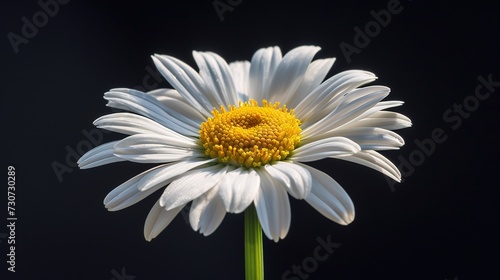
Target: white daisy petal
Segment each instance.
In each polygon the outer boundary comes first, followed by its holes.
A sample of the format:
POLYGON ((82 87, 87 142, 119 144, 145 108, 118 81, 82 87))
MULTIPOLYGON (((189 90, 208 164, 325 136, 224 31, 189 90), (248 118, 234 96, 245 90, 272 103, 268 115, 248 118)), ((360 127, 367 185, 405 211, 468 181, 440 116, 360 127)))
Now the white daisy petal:
POLYGON ((92 149, 86 153, 77 161, 79 168, 83 169, 87 169, 107 164, 117 162, 124 161, 126 160, 114 155, 114 151, 113 146, 119 141, 114 141, 112 142, 106 143, 98 146, 92 149))
POLYGON ((294 94, 304 78, 305 73, 314 56, 321 48, 314 46, 301 46, 289 51, 283 58, 273 74, 271 83, 269 86, 269 94, 267 97, 268 101, 275 102, 280 102, 283 104, 287 104, 295 97, 294 94))
POLYGON ((310 93, 319 86, 324 79, 330 69, 335 61, 335 58, 329 58, 327 59, 319 59, 312 62, 308 67, 304 75, 304 77, 301 83, 297 89, 295 94, 293 95, 294 97, 289 99, 287 106, 291 108, 295 108, 300 102, 309 96, 310 93))
POLYGON ((186 172, 184 175, 177 178, 166 188, 160 199, 160 205, 164 207, 168 210, 172 209, 195 199, 216 185, 226 173, 228 167, 223 165, 216 165, 207 167, 200 168, 186 172))
POLYGON ((246 101, 249 99, 248 96, 249 73, 250 69, 250 61, 237 61, 229 64, 232 74, 237 93, 238 93, 238 100, 246 101))
POLYGON ((131 148, 140 148, 144 147, 144 144, 151 144, 164 145, 170 147, 177 147, 181 149, 183 148, 187 150, 190 150, 199 148, 199 145, 194 141, 181 135, 176 134, 164 135, 151 133, 147 134, 137 134, 129 136, 118 142, 115 146, 115 153, 117 149, 130 147, 131 148), (140 147, 135 147, 139 145, 143 145, 140 147))
POLYGON ((345 191, 336 181, 326 174, 314 168, 301 164, 305 168, 312 174, 312 186, 311 193, 305 199, 310 205, 327 218, 342 225, 346 225, 350 223, 354 220, 355 214, 354 206, 351 199, 345 191))
POLYGON ((264 170, 256 170, 260 177, 260 187, 254 201, 258 217, 263 230, 266 236, 270 239, 276 242, 284 238, 287 234, 290 226, 291 218, 291 213, 289 201, 286 190, 280 186, 276 185, 272 177, 264 170))
POLYGON ((302 132, 304 141, 310 135, 320 136, 324 133, 340 127, 346 124, 354 119, 370 108, 374 106, 382 99, 386 97, 389 93, 390 89, 382 86, 371 86, 354 90, 343 96, 339 101, 338 106, 325 117, 313 124, 304 128, 302 132))
POLYGON ((381 101, 376 104, 361 114, 357 116, 351 120, 347 123, 343 125, 343 128, 360 126, 357 124, 362 120, 368 118, 373 115, 379 113, 381 113, 381 110, 398 106, 400 106, 404 103, 401 101, 381 101))
POLYGON ((362 150, 387 150, 398 149, 404 145, 404 139, 396 133, 385 129, 372 127, 359 127, 357 128, 351 128, 342 130, 338 130, 346 133, 342 134, 338 133, 338 134, 348 138, 359 144, 362 150))
POLYGON ((367 117, 357 121, 353 124, 348 127, 377 127, 390 130, 395 130, 409 127, 413 126, 411 120, 407 117, 399 113, 388 111, 380 111, 374 113, 367 117))
POLYGON ((266 97, 269 92, 269 87, 273 76, 276 69, 278 65, 282 59, 281 51, 279 47, 271 47, 267 48, 259 49, 253 56, 251 60, 251 64, 249 74, 248 97, 253 99, 259 102, 266 97))
POLYGON ((397 134, 389 130, 375 127, 354 127, 350 126, 349 128, 337 129, 324 133, 319 137, 312 136, 307 139, 307 143, 318 141, 327 137, 345 137, 355 142, 360 146, 361 150, 386 150, 397 149, 404 145, 404 139, 397 134))
POLYGON ((207 93, 211 93, 218 105, 225 105, 227 109, 231 105, 237 104, 237 94, 231 71, 226 61, 217 54, 210 52, 199 52, 193 51, 193 56, 200 70, 200 76, 204 81, 207 89, 207 93))
POLYGON ((177 139, 181 139, 186 142, 195 144, 195 140, 178 133, 147 118, 136 114, 126 113, 115 113, 113 114, 106 115, 96 119, 93 123, 96 127, 116 132, 130 135, 139 134, 157 134, 175 138, 177 139))
POLYGON ((190 211, 189 216, 190 223, 194 231, 198 231, 199 230, 203 235, 207 236, 213 233, 218 227, 221 223, 225 216, 226 212, 225 207, 218 193, 219 187, 216 185, 205 193, 194 200, 193 200, 190 211))
POLYGON ((114 155, 127 160, 135 162, 150 163, 157 163, 170 162, 193 157, 202 156, 203 152, 198 150, 199 148, 195 143, 183 141, 184 139, 173 136, 169 136, 154 134, 137 134, 128 137, 116 143, 114 147, 114 155))
POLYGON ((147 92, 145 93, 152 96, 162 103, 165 107, 164 108, 168 114, 178 119, 178 120, 195 127, 198 127, 200 123, 206 120, 206 118, 199 111, 194 109, 192 105, 188 104, 184 98, 179 94, 177 90, 171 89, 162 88, 147 92))
POLYGON ((400 106, 404 104, 404 102, 403 101, 399 101, 391 100, 389 101, 383 101, 379 102, 374 106, 359 116, 361 118, 363 118, 371 116, 373 114, 386 109, 400 106))
POLYGON ((373 115, 379 113, 383 113, 382 110, 386 110, 384 109, 400 106, 405 102, 399 101, 380 101, 375 105, 356 117, 348 123, 344 124, 344 128, 347 127, 353 127, 357 126, 358 122, 361 120, 368 118, 373 115))
POLYGON ((206 164, 212 163, 216 160, 214 159, 203 160, 199 159, 187 159, 182 161, 166 164, 163 165, 163 168, 157 169, 144 176, 137 184, 137 188, 141 191, 145 191, 151 188, 155 188, 158 186, 164 186, 169 183, 177 177, 192 169, 206 164))
POLYGON ((333 156, 338 155, 358 153, 362 148, 355 142, 345 137, 329 137, 327 138, 323 138, 306 144, 295 149, 293 156, 289 159, 294 160, 301 162, 307 162, 314 161, 333 156))
POLYGON ((181 96, 177 90, 170 88, 158 88, 160 89, 156 89, 146 92, 147 94, 152 96, 165 105, 169 105, 162 101, 165 99, 177 99, 181 100, 185 102, 185 101, 182 96, 181 96))
POLYGON ((211 104, 204 94, 206 94, 205 85, 202 79, 196 71, 188 65, 181 61, 173 57, 164 55, 159 55, 155 54, 152 58, 158 70, 164 77, 181 95, 185 100, 205 116, 209 116, 211 110, 215 104, 211 104))
POLYGON ((117 211, 128 207, 140 201, 154 192, 165 185, 158 185, 145 191, 138 190, 138 185, 141 180, 147 175, 153 173, 158 170, 162 170, 165 166, 161 165, 146 171, 132 178, 120 185, 114 189, 105 197, 104 202, 105 207, 110 211, 117 211))
POLYGON ((241 213, 247 208, 254 199, 258 191, 260 183, 260 178, 254 169, 237 168, 227 173, 221 181, 219 187, 219 194, 225 206, 227 212, 234 213, 241 213))
POLYGON ((339 119, 335 125, 337 127, 341 126, 361 115, 369 109, 375 106, 378 102, 384 98, 389 94, 390 90, 388 87, 380 86, 370 86, 362 88, 356 89, 346 94, 343 98, 339 99, 339 105, 335 109, 335 114, 339 119))
POLYGON ((168 108, 152 96, 140 91, 129 89, 113 89, 110 91, 105 93, 104 97, 108 102, 107 106, 125 110, 136 113, 149 118, 156 122, 181 134, 191 136, 198 136, 198 127, 193 126, 179 120, 172 116, 167 114, 168 108))
POLYGON ((159 201, 157 201, 150 211, 146 219, 144 229, 144 236, 147 241, 151 241, 154 238, 165 229, 183 208, 186 205, 181 205, 177 207, 170 210, 167 210, 160 205, 159 201))
POLYGON ((364 84, 374 81, 376 77, 373 73, 360 70, 347 70, 349 71, 344 71, 328 79, 306 96, 298 101, 300 102, 294 109, 294 113, 301 119, 303 120, 303 126, 306 127, 325 117, 329 113, 338 105, 338 100, 345 94, 364 84))
POLYGON ((385 157, 375 151, 362 151, 352 155, 334 156, 332 157, 335 158, 340 159, 356 163, 362 165, 366 166, 380 172, 398 182, 401 182, 401 173, 393 163, 385 157))
POLYGON ((311 189, 311 175, 308 170, 299 165, 292 163, 284 161, 280 161, 272 165, 268 164, 264 166, 265 170, 273 179, 278 188, 279 184, 280 185, 286 188, 286 189, 291 196, 297 199, 303 199, 308 196, 311 189))

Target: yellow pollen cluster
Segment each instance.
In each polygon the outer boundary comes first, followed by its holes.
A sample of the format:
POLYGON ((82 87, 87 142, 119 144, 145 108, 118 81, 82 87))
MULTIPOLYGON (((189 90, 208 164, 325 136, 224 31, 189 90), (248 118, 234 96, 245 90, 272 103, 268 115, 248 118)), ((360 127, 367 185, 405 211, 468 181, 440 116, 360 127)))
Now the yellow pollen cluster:
POLYGON ((217 158, 219 162, 249 168, 262 166, 268 163, 286 159, 300 142, 300 122, 293 114, 293 110, 289 110, 284 106, 280 107, 280 102, 270 103, 263 99, 261 107, 256 100, 251 100, 247 102, 239 102, 239 106, 230 106, 228 112, 222 105, 220 110, 215 109, 212 111, 213 117, 202 123, 200 129, 200 139, 206 154, 212 158, 217 158))

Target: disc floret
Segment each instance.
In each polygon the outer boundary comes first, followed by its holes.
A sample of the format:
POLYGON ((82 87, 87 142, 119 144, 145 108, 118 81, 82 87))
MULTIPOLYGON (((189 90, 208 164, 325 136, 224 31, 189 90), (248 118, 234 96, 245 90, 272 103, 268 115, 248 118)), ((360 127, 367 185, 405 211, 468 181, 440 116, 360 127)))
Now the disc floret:
POLYGON ((212 158, 217 158, 219 162, 237 166, 243 166, 247 168, 255 168, 270 163, 286 159, 299 144, 301 131, 300 122, 293 114, 293 110, 289 110, 285 105, 280 107, 280 102, 270 103, 264 99, 261 107, 256 100, 251 99, 246 102, 239 102, 238 106, 229 106, 229 111, 223 106, 218 109, 211 110, 213 116, 202 123, 200 129, 200 140, 205 150, 205 154, 212 158))

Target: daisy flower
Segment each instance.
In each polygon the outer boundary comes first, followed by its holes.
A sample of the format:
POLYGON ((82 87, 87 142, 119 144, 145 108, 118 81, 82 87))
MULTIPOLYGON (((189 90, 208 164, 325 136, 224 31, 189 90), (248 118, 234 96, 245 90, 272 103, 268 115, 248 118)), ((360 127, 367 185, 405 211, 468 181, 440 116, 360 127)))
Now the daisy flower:
POLYGON ((124 88, 113 89, 104 94, 108 106, 126 111, 102 116, 94 122, 96 127, 128 135, 124 139, 104 144, 89 151, 79 159, 79 166, 83 169, 121 161, 141 163, 157 163, 158 165, 128 180, 111 191, 104 200, 105 207, 111 211, 121 210, 134 204, 162 188, 162 193, 145 220, 144 235, 148 242, 162 232, 181 210, 190 202, 189 220, 193 229, 205 235, 213 234, 227 213, 240 213, 253 206, 265 236, 277 242, 288 234, 291 218, 289 196, 305 201, 327 218, 342 225, 350 224, 355 217, 354 205, 346 192, 333 178, 306 163, 326 158, 339 159, 357 163, 376 170, 397 181, 401 181, 401 175, 395 165, 376 151, 399 149, 404 143, 402 137, 392 131, 411 126, 410 119, 399 113, 384 110, 402 105, 402 101, 381 101, 391 92, 388 87, 375 85, 362 86, 376 80, 376 75, 360 70, 345 71, 324 80, 335 60, 331 58, 312 60, 320 48, 315 46, 300 46, 283 55, 279 47, 260 48, 249 61, 228 62, 213 52, 192 52, 198 71, 176 58, 166 55, 152 55, 156 67, 173 88, 145 92, 124 88))

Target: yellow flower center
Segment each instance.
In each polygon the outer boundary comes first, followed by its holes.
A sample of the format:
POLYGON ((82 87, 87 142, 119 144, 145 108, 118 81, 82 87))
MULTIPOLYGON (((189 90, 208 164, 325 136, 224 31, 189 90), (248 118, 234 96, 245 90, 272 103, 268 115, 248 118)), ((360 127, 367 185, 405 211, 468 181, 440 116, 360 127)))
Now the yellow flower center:
POLYGON ((212 158, 217 158, 219 162, 248 168, 257 167, 273 162, 286 159, 300 142, 300 122, 293 114, 293 110, 289 110, 284 106, 280 107, 280 102, 269 103, 265 100, 262 101, 262 106, 258 106, 258 102, 252 99, 247 102, 239 102, 239 106, 230 106, 229 112, 221 105, 220 110, 214 109, 212 113, 213 117, 202 123, 200 129, 200 139, 206 154, 212 158))

